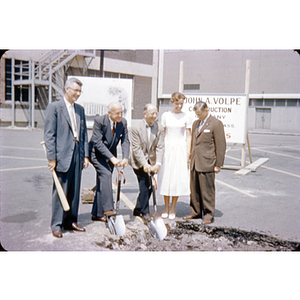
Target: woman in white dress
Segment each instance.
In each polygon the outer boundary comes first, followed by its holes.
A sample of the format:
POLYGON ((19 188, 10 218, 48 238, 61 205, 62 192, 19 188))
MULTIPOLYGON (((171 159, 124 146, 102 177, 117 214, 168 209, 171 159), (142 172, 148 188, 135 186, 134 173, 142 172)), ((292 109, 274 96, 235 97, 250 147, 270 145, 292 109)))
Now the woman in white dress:
POLYGON ((190 189, 189 185, 190 181, 189 168, 189 159, 191 143, 191 131, 192 121, 188 114, 182 112, 183 104, 185 97, 182 93, 176 92, 171 95, 171 102, 173 107, 172 111, 169 111, 162 114, 161 121, 165 131, 165 147, 164 158, 159 174, 158 172, 159 189, 159 193, 164 196, 165 208, 161 218, 175 219, 176 214, 176 204, 179 196, 190 195, 190 189), (170 198, 172 198, 171 208, 169 208, 170 198))

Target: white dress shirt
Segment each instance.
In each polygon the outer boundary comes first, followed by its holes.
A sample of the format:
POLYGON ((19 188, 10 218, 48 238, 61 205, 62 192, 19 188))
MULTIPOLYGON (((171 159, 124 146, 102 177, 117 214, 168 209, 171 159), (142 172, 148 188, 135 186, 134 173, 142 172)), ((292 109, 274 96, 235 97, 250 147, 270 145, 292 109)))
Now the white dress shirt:
POLYGON ((71 120, 73 133, 74 134, 74 138, 78 141, 78 134, 76 122, 76 116, 75 111, 74 104, 72 104, 64 98, 64 100, 66 104, 69 115, 71 120))

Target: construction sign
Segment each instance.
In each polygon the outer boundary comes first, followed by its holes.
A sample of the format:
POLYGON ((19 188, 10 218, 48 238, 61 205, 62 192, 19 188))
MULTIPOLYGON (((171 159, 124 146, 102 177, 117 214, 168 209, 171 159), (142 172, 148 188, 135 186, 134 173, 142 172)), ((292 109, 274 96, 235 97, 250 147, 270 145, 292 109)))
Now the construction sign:
POLYGON ((246 94, 200 94, 198 95, 185 95, 186 97, 182 111, 189 113, 195 119, 197 118, 193 109, 196 102, 201 101, 207 103, 209 110, 210 114, 223 122, 226 138, 227 143, 237 143, 244 144, 246 143, 247 127, 247 114, 248 102, 246 94))

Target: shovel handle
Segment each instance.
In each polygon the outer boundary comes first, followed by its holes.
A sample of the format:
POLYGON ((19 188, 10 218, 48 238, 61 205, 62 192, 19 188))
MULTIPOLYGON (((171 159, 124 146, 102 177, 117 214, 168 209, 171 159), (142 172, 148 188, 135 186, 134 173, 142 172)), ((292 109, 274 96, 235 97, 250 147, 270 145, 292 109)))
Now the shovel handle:
POLYGON ((120 201, 120 197, 121 181, 121 176, 123 176, 124 180, 123 182, 125 185, 126 179, 123 173, 123 169, 120 170, 117 168, 118 173, 116 179, 117 191, 116 208, 118 212, 120 201))
POLYGON ((121 181, 120 176, 123 176, 124 180, 123 178, 123 184, 125 184, 126 180, 125 176, 123 172, 123 169, 120 170, 117 168, 118 173, 116 177, 116 183, 117 187, 119 185, 121 181))
POLYGON ((154 210, 156 215, 157 210, 156 205, 156 192, 155 192, 157 189, 157 184, 156 180, 152 174, 150 173, 148 173, 149 177, 151 181, 152 192, 153 202, 154 210), (153 185, 153 181, 154 179, 154 183, 153 185))

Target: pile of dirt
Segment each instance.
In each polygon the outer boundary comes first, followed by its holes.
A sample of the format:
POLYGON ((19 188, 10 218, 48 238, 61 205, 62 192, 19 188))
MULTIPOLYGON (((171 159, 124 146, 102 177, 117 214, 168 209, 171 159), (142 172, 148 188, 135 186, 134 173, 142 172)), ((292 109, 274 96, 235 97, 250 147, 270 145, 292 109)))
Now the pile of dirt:
POLYGON ((189 221, 174 221, 167 224, 168 234, 165 239, 161 241, 152 237, 147 226, 139 222, 136 221, 126 224, 126 232, 124 236, 120 237, 113 235, 106 234, 98 237, 95 243, 100 247, 99 250, 132 251, 300 251, 300 243, 281 240, 273 237, 255 232, 249 232, 232 228, 215 227, 211 225, 207 226, 189 221))

